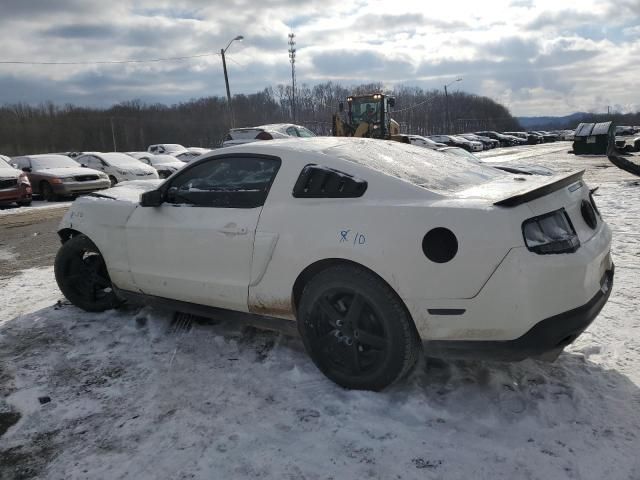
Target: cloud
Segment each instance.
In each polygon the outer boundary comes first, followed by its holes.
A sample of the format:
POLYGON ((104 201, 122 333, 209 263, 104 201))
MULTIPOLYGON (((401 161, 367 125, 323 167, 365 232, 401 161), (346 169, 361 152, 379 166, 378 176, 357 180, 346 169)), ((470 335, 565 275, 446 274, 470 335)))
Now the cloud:
POLYGON ((569 113, 572 108, 586 109, 603 100, 609 104, 632 105, 640 70, 637 58, 640 54, 640 0, 543 2, 513 0, 507 4, 486 1, 480 10, 471 0, 433 3, 426 7, 416 0, 395 0, 392 10, 384 0, 326 1, 301 3, 296 0, 262 0, 258 8, 253 0, 151 0, 95 2, 80 0, 3 0, 0 21, 1 60, 82 61, 161 58, 210 53, 214 55, 185 61, 118 65, 36 66, 0 65, 0 102, 38 102, 46 100, 103 106, 133 98, 154 101, 173 102, 205 95, 225 95, 219 52, 236 35, 245 35, 245 42, 234 42, 227 54, 232 93, 252 93, 267 86, 290 82, 287 35, 294 28, 297 44, 298 84, 335 80, 348 84, 381 82, 385 84, 440 88, 458 75, 465 79, 454 87, 505 101, 515 114, 569 113))
POLYGON ((390 58, 373 50, 358 51, 356 52, 344 49, 328 51, 316 54, 312 58, 313 64, 317 73, 321 75, 329 75, 339 77, 344 77, 346 73, 350 78, 357 77, 374 80, 382 74, 388 79, 388 77, 404 78, 413 71, 413 66, 407 61, 390 58))

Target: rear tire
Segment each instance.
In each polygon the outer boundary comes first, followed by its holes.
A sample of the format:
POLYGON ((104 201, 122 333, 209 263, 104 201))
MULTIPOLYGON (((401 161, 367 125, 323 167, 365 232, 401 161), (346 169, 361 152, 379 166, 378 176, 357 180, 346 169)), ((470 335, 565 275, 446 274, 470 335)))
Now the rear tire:
POLYGON ((112 174, 111 176, 110 174, 109 179, 111 183, 111 187, 115 186, 118 182, 118 181, 112 174))
POLYGON ((56 281, 61 291, 72 304, 86 311, 95 312, 100 312, 116 307, 118 303, 102 256, 98 249, 86 235, 78 235, 71 238, 60 247, 55 260, 54 268, 56 281))
POLYGON ((32 205, 32 201, 31 200, 27 200, 29 201, 17 202, 18 206, 23 207, 27 207, 32 205))
POLYGON ((316 275, 304 288, 298 310, 298 327, 306 350, 315 364, 329 379, 345 388, 379 391, 399 380, 409 372, 417 360, 420 350, 420 341, 413 322, 401 301, 392 289, 378 277, 365 269, 348 265, 339 265, 327 269, 316 275))

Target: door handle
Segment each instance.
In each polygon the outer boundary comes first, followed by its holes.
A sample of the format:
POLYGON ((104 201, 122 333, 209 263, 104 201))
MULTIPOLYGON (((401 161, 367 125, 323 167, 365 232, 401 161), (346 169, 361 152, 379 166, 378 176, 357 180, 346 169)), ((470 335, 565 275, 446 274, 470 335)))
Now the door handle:
POLYGON ((232 223, 233 224, 228 224, 226 225, 222 228, 218 230, 220 232, 229 235, 244 235, 248 232, 247 228, 243 227, 237 227, 236 224, 232 223))

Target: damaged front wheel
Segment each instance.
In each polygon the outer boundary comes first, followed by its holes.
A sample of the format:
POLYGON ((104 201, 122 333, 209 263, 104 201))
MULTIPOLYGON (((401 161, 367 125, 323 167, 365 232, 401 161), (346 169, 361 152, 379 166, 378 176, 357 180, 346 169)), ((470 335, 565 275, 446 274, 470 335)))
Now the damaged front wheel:
POLYGON ((78 235, 71 238, 62 245, 56 256, 54 267, 55 275, 58 286, 67 299, 76 306, 87 311, 98 312, 113 308, 117 305, 117 299, 114 293, 104 260, 99 250, 86 235, 78 235))

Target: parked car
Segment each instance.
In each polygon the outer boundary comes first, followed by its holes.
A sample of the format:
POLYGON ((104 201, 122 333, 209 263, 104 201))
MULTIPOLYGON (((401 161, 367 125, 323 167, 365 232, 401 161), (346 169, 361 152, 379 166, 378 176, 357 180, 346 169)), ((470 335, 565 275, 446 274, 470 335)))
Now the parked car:
POLYGON ((543 143, 544 140, 542 136, 536 134, 524 132, 514 131, 516 132, 503 132, 503 134, 513 136, 519 138, 523 140, 530 145, 534 145, 538 144, 543 143))
POLYGON ((302 126, 284 123, 286 124, 269 124, 256 127, 238 128, 231 129, 225 137, 221 147, 224 147, 264 140, 271 140, 280 138, 297 137, 307 138, 317 136, 313 132, 302 126))
POLYGON ((618 136, 623 136, 632 135, 636 132, 635 131, 634 127, 630 126, 616 126, 615 129, 615 135, 618 136))
POLYGON ((156 169, 148 165, 145 165, 125 153, 113 152, 101 153, 103 152, 88 152, 74 159, 79 165, 103 172, 107 174, 112 186, 123 181, 147 179, 155 179, 159 178, 156 169))
POLYGON ((510 140, 511 140, 513 146, 520 145, 524 145, 528 144, 528 140, 520 137, 503 133, 501 134, 506 137, 510 140))
POLYGON ((31 185, 26 172, 22 172, 11 165, 11 159, 3 155, 0 155, 0 206, 5 206, 14 203, 20 206, 29 206, 32 202, 32 192, 31 185))
POLYGON ((428 138, 436 142, 443 143, 449 146, 454 146, 462 148, 469 151, 482 151, 483 147, 481 142, 471 141, 461 137, 453 135, 430 135, 428 138))
POLYGON ((164 154, 153 154, 145 152, 130 152, 127 154, 143 163, 152 167, 157 171, 159 178, 167 178, 176 171, 183 167, 185 163, 170 155, 164 154))
POLYGON ((499 142, 496 141, 487 137, 480 136, 473 134, 460 134, 458 136, 470 141, 474 141, 482 143, 482 149, 487 150, 496 147, 494 146, 499 146, 499 142))
POLYGON ((447 145, 442 143, 436 142, 426 137, 419 135, 406 135, 402 134, 400 135, 396 135, 392 138, 396 141, 401 141, 402 143, 406 143, 418 146, 425 148, 435 149, 444 147, 447 145), (397 138, 401 136, 403 138, 397 138))
POLYGON ((182 162, 187 163, 197 158, 202 155, 211 151, 212 150, 208 148, 190 147, 185 150, 181 152, 172 153, 172 155, 182 162))
POLYGON ((558 139, 557 135, 551 133, 546 131, 531 131, 530 133, 536 134, 542 136, 545 143, 554 142, 558 140, 558 139))
POLYGON ((186 150, 185 147, 179 144, 155 144, 148 146, 147 150, 149 153, 160 154, 172 154, 182 152, 186 150))
POLYGON ((173 156, 184 163, 188 163, 198 157, 202 155, 211 151, 211 149, 207 149, 198 147, 188 147, 185 151, 174 153, 173 156))
POLYGON ((484 143, 488 142, 491 144, 491 148, 497 148, 501 146, 500 141, 496 139, 481 135, 475 134, 471 134, 474 135, 478 138, 484 143))
POLYGON ((108 191, 109 198, 77 199, 62 221, 58 232, 63 242, 55 261, 55 276, 62 293, 75 305, 88 311, 104 311, 122 302, 151 303, 201 315, 218 315, 226 309, 225 318, 265 318, 288 325, 295 321, 306 350, 323 374, 345 388, 380 390, 406 375, 415 363, 423 340, 428 355, 516 360, 543 355, 552 360, 592 322, 609 297, 613 280, 610 230, 598 212, 581 172, 550 177, 514 175, 471 161, 413 145, 371 139, 322 137, 305 139, 258 142, 212 152, 189 164, 166 181, 129 182, 108 191))
POLYGON ((514 141, 513 137, 506 136, 494 131, 481 131, 479 132, 475 132, 476 135, 485 136, 499 141, 501 147, 505 147, 517 145, 519 142, 514 141))
POLYGON ((26 173, 31 184, 33 193, 41 195, 46 201, 53 201, 59 198, 97 191, 102 189, 109 188, 110 184, 108 176, 101 172, 88 168, 83 168, 70 158, 64 155, 50 154, 41 154, 15 157, 11 160, 19 169, 26 173))

